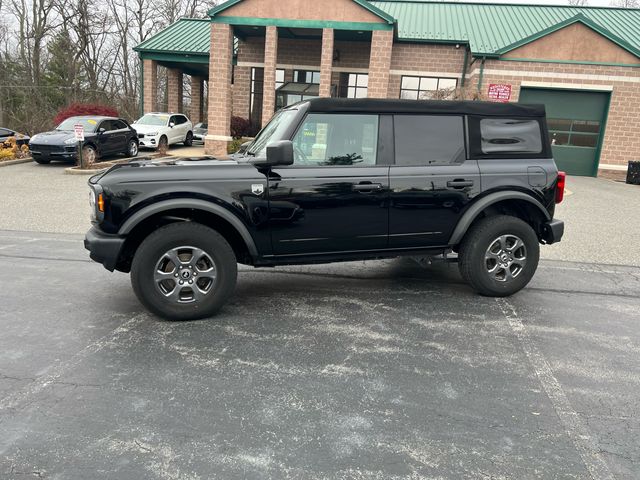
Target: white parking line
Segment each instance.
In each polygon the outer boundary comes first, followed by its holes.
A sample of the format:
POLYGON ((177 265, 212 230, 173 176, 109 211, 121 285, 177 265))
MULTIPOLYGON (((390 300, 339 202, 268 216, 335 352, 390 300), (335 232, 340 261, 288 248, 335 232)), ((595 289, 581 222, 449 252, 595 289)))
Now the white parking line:
POLYGON ((593 480, 613 480, 614 477, 600 453, 599 449, 593 440, 589 430, 568 399, 562 387, 544 356, 535 345, 526 327, 511 304, 504 298, 496 298, 497 302, 517 338, 555 410, 567 434, 574 444, 593 480))

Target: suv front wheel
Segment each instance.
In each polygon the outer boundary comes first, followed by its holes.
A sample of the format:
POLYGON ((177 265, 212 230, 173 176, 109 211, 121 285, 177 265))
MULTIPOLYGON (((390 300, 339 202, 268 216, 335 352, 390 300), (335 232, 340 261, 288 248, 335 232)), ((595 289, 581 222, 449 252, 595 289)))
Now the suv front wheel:
POLYGON ((230 297, 235 287, 237 275, 236 257, 229 243, 216 231, 201 224, 183 222, 170 224, 155 231, 144 240, 136 252, 132 263, 131 280, 134 291, 141 302, 151 311, 159 316, 174 320, 188 320, 201 318, 213 315, 230 297))
POLYGON ((536 271, 539 259, 539 243, 536 234, 530 225, 518 218, 505 215, 483 218, 472 226, 463 239, 459 252, 459 268, 462 276, 480 295, 502 297, 514 294, 527 285, 536 271))

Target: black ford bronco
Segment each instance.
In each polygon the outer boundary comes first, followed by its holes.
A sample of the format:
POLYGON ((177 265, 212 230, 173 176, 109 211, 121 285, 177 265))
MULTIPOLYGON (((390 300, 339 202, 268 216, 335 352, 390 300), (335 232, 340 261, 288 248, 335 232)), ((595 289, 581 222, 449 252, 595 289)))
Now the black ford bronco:
POLYGON ((557 170, 551 152, 543 106, 470 102, 355 99, 312 99, 280 110, 243 153, 219 160, 209 157, 164 161, 135 161, 117 166, 90 179, 93 226, 84 241, 92 259, 112 271, 130 272, 134 291, 144 305, 158 315, 174 319, 190 319, 208 316, 217 311, 234 292, 238 262, 256 267, 410 256, 439 256, 455 252, 462 277, 481 295, 506 296, 521 290, 533 276, 539 260, 539 244, 559 242, 565 224, 553 218, 555 205, 563 199, 565 175, 557 170))

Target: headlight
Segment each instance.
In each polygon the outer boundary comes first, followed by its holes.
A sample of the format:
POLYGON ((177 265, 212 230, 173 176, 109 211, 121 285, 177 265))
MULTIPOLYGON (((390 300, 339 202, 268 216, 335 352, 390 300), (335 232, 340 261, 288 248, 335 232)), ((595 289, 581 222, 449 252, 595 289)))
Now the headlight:
POLYGON ((75 144, 79 141, 74 138, 70 138, 66 140, 63 142, 67 145, 75 144))
POLYGON ((157 132, 152 132, 144 134, 147 136, 156 136, 160 133, 156 131, 157 132))
POLYGON ((36 135, 32 136, 30 139, 30 141, 33 141, 37 139, 38 137, 37 133, 36 135))
POLYGON ((95 208, 96 200, 96 195, 95 191, 91 189, 90 192, 90 206, 93 208, 95 208))

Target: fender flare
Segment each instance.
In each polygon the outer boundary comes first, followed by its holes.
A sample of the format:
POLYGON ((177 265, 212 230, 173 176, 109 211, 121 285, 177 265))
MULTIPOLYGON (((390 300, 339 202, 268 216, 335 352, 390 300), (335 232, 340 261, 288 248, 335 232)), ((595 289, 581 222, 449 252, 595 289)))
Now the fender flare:
POLYGON ((506 200, 523 200, 537 207, 540 212, 547 221, 552 219, 545 207, 535 198, 527 194, 516 191, 502 191, 492 193, 482 198, 470 206, 458 222, 448 242, 449 245, 455 245, 459 243, 474 220, 488 207, 496 203, 506 200))
POLYGON ((145 219, 151 216, 167 210, 184 208, 200 210, 215 214, 230 223, 240 235, 245 243, 251 256, 255 258, 259 256, 254 240, 246 226, 238 217, 219 205, 199 199, 171 199, 158 202, 143 208, 136 212, 123 223, 118 232, 119 235, 126 235, 132 231, 135 226, 145 219))

